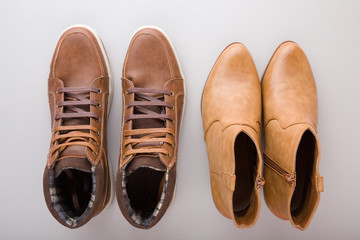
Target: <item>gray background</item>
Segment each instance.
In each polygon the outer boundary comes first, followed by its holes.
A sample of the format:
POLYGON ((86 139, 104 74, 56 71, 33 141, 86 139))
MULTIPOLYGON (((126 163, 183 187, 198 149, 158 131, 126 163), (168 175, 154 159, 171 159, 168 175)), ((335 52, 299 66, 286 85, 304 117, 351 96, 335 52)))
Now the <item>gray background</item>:
POLYGON ((359 69, 360 41, 359 27, 360 13, 359 1, 289 1, 269 1, 263 0, 249 1, 178 1, 134 0, 120 1, 58 0, 29 1, 1 0, 0 5, 0 68, 1 78, 0 107, 1 111, 0 130, 0 239, 208 239, 325 239, 355 239, 360 237, 359 179, 360 155, 358 135, 360 73, 359 69), (185 74, 187 91, 187 101, 178 157, 178 181, 175 201, 161 221, 153 229, 146 231, 137 229, 128 224, 122 215, 115 200, 108 210, 93 219, 81 229, 70 230, 57 223, 48 211, 43 198, 42 187, 42 177, 50 140, 50 117, 47 96, 47 79, 51 58, 60 33, 67 27, 74 24, 86 24, 95 28, 103 40, 110 59, 115 82, 114 96, 108 125, 109 155, 113 166, 117 166, 120 140, 121 88, 120 82, 122 65, 130 37, 134 30, 143 25, 155 25, 166 31, 174 42, 185 74), (220 52, 231 42, 240 41, 248 47, 254 59, 260 78, 276 46, 286 40, 294 40, 303 48, 309 59, 317 82, 319 103, 319 133, 322 149, 320 171, 325 177, 325 189, 316 214, 308 230, 304 232, 294 229, 289 222, 278 219, 267 208, 263 200, 260 217, 255 227, 248 230, 238 229, 218 212, 213 204, 210 187, 207 157, 203 134, 200 110, 200 101, 203 85, 212 66, 220 52))

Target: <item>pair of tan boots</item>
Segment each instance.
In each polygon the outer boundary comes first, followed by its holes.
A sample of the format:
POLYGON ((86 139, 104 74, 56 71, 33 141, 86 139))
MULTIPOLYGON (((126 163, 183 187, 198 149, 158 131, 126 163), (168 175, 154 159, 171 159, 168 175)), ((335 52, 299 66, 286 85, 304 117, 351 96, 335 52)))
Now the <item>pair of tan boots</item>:
POLYGON ((246 47, 239 43, 230 44, 219 56, 210 73, 204 88, 201 104, 204 134, 209 162, 211 185, 213 199, 218 210, 226 217, 232 219, 236 226, 240 228, 250 228, 256 223, 260 209, 260 187, 264 184, 264 193, 266 204, 275 215, 284 220, 289 220, 296 229, 304 230, 308 227, 315 212, 320 199, 320 194, 323 190, 323 178, 319 173, 320 147, 317 131, 317 123, 318 113, 316 84, 308 61, 302 49, 295 42, 285 42, 278 47, 273 55, 264 73, 260 84, 256 68, 252 58, 246 47), (263 165, 261 143, 261 123, 263 123, 264 139, 264 168, 263 165))

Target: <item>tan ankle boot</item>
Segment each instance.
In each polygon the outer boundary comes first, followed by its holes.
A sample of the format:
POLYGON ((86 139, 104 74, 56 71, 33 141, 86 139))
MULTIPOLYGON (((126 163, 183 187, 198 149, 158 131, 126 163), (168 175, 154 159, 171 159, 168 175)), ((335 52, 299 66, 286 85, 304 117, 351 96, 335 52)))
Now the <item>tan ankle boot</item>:
POLYGON ((264 194, 267 205, 272 212, 281 219, 289 220, 294 227, 304 231, 308 227, 319 202, 320 194, 323 190, 323 177, 320 176, 318 167, 320 158, 320 147, 317 135, 317 118, 318 114, 317 103, 317 93, 316 86, 309 63, 304 53, 298 45, 293 42, 284 42, 275 52, 264 74, 262 82, 265 145, 264 156, 264 175, 266 182, 264 189, 264 194))
POLYGON ((202 99, 202 112, 204 135, 207 147, 212 193, 214 202, 218 210, 226 217, 232 219, 238 228, 249 228, 255 224, 260 210, 260 187, 263 183, 262 174, 262 162, 260 144, 261 116, 261 89, 255 65, 249 52, 245 46, 239 43, 233 43, 226 48, 219 57, 212 69, 204 88, 202 99))

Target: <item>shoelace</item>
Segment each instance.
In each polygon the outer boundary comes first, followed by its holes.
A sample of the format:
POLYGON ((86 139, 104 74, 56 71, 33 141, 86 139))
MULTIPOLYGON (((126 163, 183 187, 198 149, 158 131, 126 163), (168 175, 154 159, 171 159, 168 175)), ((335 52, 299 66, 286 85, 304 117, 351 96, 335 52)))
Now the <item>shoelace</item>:
MULTIPOLYGON (((166 107, 174 111, 174 107, 169 103, 160 99, 165 98, 164 95, 172 96, 173 94, 171 91, 162 89, 142 88, 127 88, 127 94, 135 94, 134 101, 130 101, 127 105, 126 108, 134 107, 133 114, 128 115, 125 117, 125 121, 144 119, 158 119, 166 122, 166 120, 174 121, 172 117, 164 112, 166 107), (149 106, 162 107, 161 114, 145 107, 149 106)), ((163 148, 162 147, 165 142, 174 148, 174 141, 166 135, 173 135, 176 133, 170 128, 163 127, 165 128, 151 128, 127 130, 124 131, 124 137, 131 137, 124 140, 124 147, 132 146, 124 152, 123 158, 130 156, 134 156, 138 154, 163 154, 170 157, 170 152, 163 148)))
MULTIPOLYGON (((63 112, 55 115, 55 120, 81 118, 95 118, 97 122, 100 120, 98 115, 92 111, 87 111, 80 107, 93 106, 100 107, 100 104, 96 101, 90 99, 91 93, 101 93, 100 89, 93 87, 63 87, 57 89, 57 93, 64 93, 64 101, 58 103, 57 107, 63 107, 63 112), (65 112, 65 107, 69 112, 65 112)), ((59 155, 67 146, 74 145, 78 145, 85 146, 91 149, 94 155, 97 155, 97 147, 99 144, 99 132, 94 126, 88 125, 71 125, 67 126, 59 126, 54 129, 52 141, 52 148, 50 152, 51 157, 56 151, 59 151, 59 155), (94 140, 96 146, 89 141, 90 139, 94 140)))

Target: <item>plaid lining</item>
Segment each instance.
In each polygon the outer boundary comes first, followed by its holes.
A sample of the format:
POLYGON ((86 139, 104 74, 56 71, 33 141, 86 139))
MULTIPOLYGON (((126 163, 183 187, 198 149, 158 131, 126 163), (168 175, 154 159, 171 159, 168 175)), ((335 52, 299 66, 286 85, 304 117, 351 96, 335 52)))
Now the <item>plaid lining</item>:
POLYGON ((141 216, 141 212, 139 211, 136 212, 131 206, 129 197, 128 196, 126 188, 126 174, 124 169, 127 167, 125 166, 122 171, 122 191, 124 199, 125 204, 127 208, 128 212, 130 216, 136 224, 146 227, 147 227, 153 222, 162 206, 165 198, 165 193, 167 188, 169 171, 166 171, 165 176, 165 180, 164 185, 160 199, 154 211, 150 217, 146 218, 142 218, 141 216))
POLYGON ((92 207, 95 200, 96 185, 96 181, 95 168, 94 166, 91 167, 92 177, 92 191, 90 200, 86 209, 82 215, 78 217, 70 217, 75 215, 75 214, 72 210, 65 208, 67 206, 61 204, 63 198, 62 194, 61 189, 57 188, 55 184, 54 168, 55 164, 49 171, 49 184, 50 196, 52 204, 52 206, 62 220, 68 225, 72 227, 74 227, 80 223, 86 218, 92 207))

